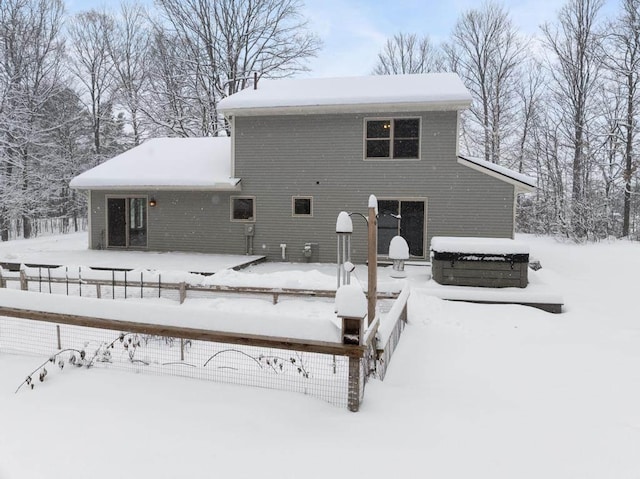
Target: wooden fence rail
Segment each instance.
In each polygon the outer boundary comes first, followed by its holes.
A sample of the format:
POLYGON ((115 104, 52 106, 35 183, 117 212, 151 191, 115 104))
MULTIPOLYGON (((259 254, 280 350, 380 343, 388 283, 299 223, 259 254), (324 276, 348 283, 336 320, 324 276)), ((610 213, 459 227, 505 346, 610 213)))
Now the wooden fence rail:
MULTIPOLYGON (((29 283, 48 284, 64 284, 96 287, 96 297, 102 297, 102 287, 125 288, 125 298, 128 291, 140 290, 143 288, 150 289, 179 291, 182 303, 189 291, 211 293, 216 293, 270 295, 274 304, 278 303, 280 296, 300 296, 334 298, 335 290, 285 288, 276 288, 245 286, 205 285, 194 285, 186 282, 172 283, 158 281, 102 279, 80 278, 66 278, 37 275, 27 275, 25 271, 21 270, 19 276, 11 276, 3 275, 0 268, 0 288, 6 288, 9 281, 19 282, 22 290, 29 291, 29 283)), ((377 291, 377 299, 394 299, 398 297, 399 292, 383 292, 377 291)))
POLYGON ((357 345, 346 345, 337 343, 289 338, 227 332, 168 325, 161 325, 96 317, 67 314, 37 310, 5 307, 0 306, 0 317, 2 316, 76 326, 80 326, 131 333, 214 342, 289 350, 304 352, 310 352, 360 358, 364 356, 365 347, 357 345))

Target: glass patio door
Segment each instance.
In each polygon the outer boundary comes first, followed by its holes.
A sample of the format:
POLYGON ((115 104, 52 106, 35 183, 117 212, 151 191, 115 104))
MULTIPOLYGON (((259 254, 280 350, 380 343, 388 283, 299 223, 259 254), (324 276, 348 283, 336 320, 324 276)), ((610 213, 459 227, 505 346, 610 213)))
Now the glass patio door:
POLYGON ((145 197, 117 198, 107 198, 107 246, 124 248, 133 247, 147 247, 147 202, 145 197))
POLYGON ((390 240, 397 235, 401 235, 408 243, 410 255, 413 257, 424 258, 425 254, 424 250, 425 228, 425 201, 401 200, 378 200, 378 207, 379 212, 378 223, 378 254, 388 256, 390 240), (400 220, 390 215, 400 216, 400 220))

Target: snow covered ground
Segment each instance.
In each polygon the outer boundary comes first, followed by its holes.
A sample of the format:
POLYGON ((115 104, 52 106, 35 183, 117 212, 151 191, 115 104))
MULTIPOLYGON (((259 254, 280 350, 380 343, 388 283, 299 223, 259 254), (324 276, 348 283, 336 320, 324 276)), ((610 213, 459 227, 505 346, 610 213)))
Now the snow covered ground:
POLYGON ((0 242, 0 262, 15 263, 26 263, 46 265, 64 265, 68 266, 79 265, 89 267, 141 269, 156 269, 166 271, 183 271, 213 273, 257 260, 261 256, 233 255, 216 255, 193 253, 172 252, 168 253, 145 251, 89 250, 87 246, 87 232, 64 235, 45 236, 25 240, 21 239, 7 242, 0 242))
POLYGON ((564 314, 555 315, 516 305, 483 305, 445 301, 432 296, 424 274, 413 275, 408 324, 384 381, 370 380, 360 412, 355 414, 304 395, 170 377, 159 377, 100 369, 63 371, 33 390, 14 390, 37 363, 39 358, 0 354, 0 479, 137 476, 158 478, 193 477, 340 477, 537 478, 638 478, 640 466, 640 317, 637 311, 638 272, 640 268, 640 244, 620 241, 585 245, 563 244, 547 238, 520 236, 543 266, 537 277, 564 295, 564 314))

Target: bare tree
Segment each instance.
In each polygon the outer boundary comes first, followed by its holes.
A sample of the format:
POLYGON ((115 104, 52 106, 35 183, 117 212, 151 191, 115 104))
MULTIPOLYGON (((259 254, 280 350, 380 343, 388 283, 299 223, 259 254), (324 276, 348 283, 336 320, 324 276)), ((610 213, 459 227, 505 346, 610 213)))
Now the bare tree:
POLYGON ((61 90, 61 60, 64 46, 60 35, 63 7, 61 0, 1 0, 0 5, 0 90, 3 95, 0 106, 0 240, 8 240, 11 220, 21 220, 24 238, 31 237, 32 219, 43 205, 38 200, 37 178, 43 158, 38 155, 38 150, 42 148, 46 134, 46 127, 43 122, 44 105, 61 90))
POLYGON ((391 38, 387 39, 382 51, 378 55, 378 60, 376 65, 373 70, 373 74, 378 75, 409 74, 437 72, 442 70, 444 66, 443 58, 438 48, 432 43, 427 35, 419 37, 415 34, 397 33, 391 38))
POLYGON ((81 98, 86 98, 86 104, 91 116, 94 152, 98 158, 103 154, 102 138, 103 134, 103 121, 108 119, 107 113, 112 113, 109 105, 115 82, 113 60, 109 54, 109 38, 114 37, 114 19, 106 13, 91 10, 74 15, 69 27, 69 35, 71 42, 71 56, 70 63, 72 72, 85 90, 81 98))
POLYGON ((517 170, 521 173, 525 173, 527 159, 535 157, 532 151, 531 143, 534 130, 541 127, 540 118, 544 107, 543 98, 543 88, 546 79, 538 61, 533 59, 526 64, 524 74, 517 86, 517 94, 518 102, 521 106, 518 121, 520 126, 517 153, 517 170))
POLYGON ((147 11, 141 4, 131 3, 133 4, 122 3, 113 30, 105 32, 107 34, 106 41, 113 65, 115 78, 115 92, 122 107, 126 109, 133 136, 134 145, 140 144, 144 133, 142 124, 141 111, 145 89, 148 83, 149 61, 151 34, 147 11))
POLYGON ((505 139, 513 133, 509 129, 514 123, 517 79, 519 72, 518 67, 524 56, 524 45, 520 40, 507 12, 499 4, 488 2, 483 5, 481 9, 472 9, 463 13, 455 25, 450 42, 443 46, 451 69, 459 74, 471 92, 475 100, 470 111, 473 122, 479 129, 479 135, 477 143, 483 146, 485 160, 500 163, 503 155, 502 149, 505 139))
POLYGON ((634 157, 634 140, 636 136, 638 122, 637 118, 640 108, 640 0, 622 0, 622 11, 617 19, 609 25, 608 32, 603 52, 605 65, 623 100, 623 111, 621 116, 616 119, 616 128, 619 132, 624 149, 623 157, 624 161, 623 171, 624 193, 622 236, 628 236, 630 231, 631 196, 632 180, 638 168, 638 161, 634 157))
POLYGON ((584 200, 590 173, 588 166, 589 154, 587 139, 587 131, 590 120, 590 109, 600 74, 601 60, 598 53, 602 36, 597 25, 597 18, 603 0, 570 0, 560 10, 556 24, 546 24, 542 27, 547 47, 553 54, 549 70, 554 83, 555 101, 564 119, 563 123, 566 139, 573 151, 572 172, 572 204, 574 231, 578 236, 585 236, 584 200))
MULTIPOLYGON (((301 15, 301 2, 296 0, 157 0, 165 21, 156 37, 156 52, 170 52, 172 46, 157 41, 171 38, 181 53, 179 68, 190 75, 190 101, 192 110, 200 112, 202 135, 215 135, 226 127, 219 117, 216 104, 221 98, 246 87, 252 83, 251 73, 256 72, 258 76, 281 77, 306 70, 305 61, 316 53, 319 47, 319 41, 307 28, 307 23, 301 15)), ((179 118, 176 123, 183 123, 179 118)))

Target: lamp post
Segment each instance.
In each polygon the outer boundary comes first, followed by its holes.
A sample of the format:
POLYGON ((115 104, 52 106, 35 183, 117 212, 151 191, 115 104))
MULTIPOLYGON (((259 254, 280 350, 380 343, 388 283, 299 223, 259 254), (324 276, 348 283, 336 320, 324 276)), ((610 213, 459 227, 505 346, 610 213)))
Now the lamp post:
POLYGON ((368 296, 368 324, 372 324, 375 319, 376 311, 377 289, 377 225, 378 203, 375 195, 370 195, 368 205, 368 296))
POLYGON ((353 268, 350 262, 350 241, 353 230, 352 222, 350 217, 353 215, 361 216, 367 223, 368 229, 368 250, 367 254, 368 270, 367 310, 368 322, 369 325, 374 321, 376 313, 377 285, 377 227, 378 205, 377 199, 374 195, 370 195, 368 205, 368 216, 355 212, 348 213, 343 211, 338 215, 336 226, 336 232, 338 236, 337 263, 337 285, 339 289, 342 284, 349 284, 349 274, 351 270, 347 271, 345 267, 347 263, 353 268))
POLYGON ((340 288, 341 284, 349 284, 351 270, 347 271, 346 267, 346 263, 351 261, 350 253, 351 249, 351 238, 353 230, 352 220, 347 212, 343 211, 339 213, 336 224, 336 233, 338 238, 337 249, 337 288, 340 288))

